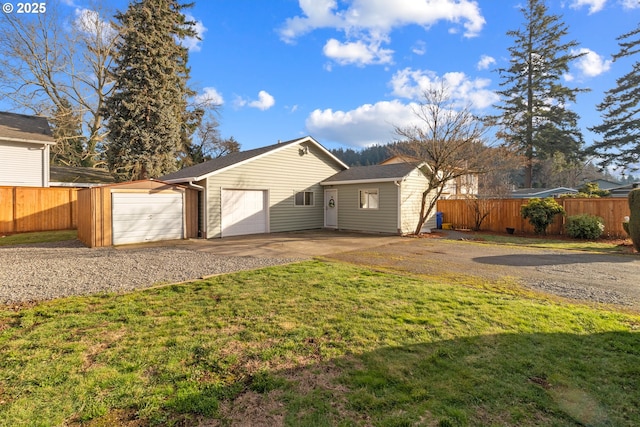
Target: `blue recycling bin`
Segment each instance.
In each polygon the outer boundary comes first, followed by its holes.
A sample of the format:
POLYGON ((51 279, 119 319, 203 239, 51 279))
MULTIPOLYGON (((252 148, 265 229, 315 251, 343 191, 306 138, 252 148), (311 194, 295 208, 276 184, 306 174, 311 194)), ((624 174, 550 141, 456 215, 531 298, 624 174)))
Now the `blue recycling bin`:
POLYGON ((436 212, 436 221, 437 229, 442 229, 443 219, 443 212, 436 212))

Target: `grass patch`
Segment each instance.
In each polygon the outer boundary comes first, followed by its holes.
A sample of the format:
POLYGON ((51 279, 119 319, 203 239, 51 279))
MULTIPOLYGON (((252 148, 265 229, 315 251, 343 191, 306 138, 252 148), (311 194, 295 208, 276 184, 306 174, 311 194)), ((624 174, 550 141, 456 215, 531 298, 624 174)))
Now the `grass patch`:
POLYGON ((215 277, 208 280, 121 295, 65 298, 17 311, 0 310, 0 425, 190 425, 215 418, 223 425, 265 423, 298 426, 369 425, 388 426, 411 425, 471 426, 510 425, 529 426, 640 425, 640 333, 640 316, 539 299, 529 295, 452 285, 429 279, 373 271, 348 264, 312 261, 215 277))
POLYGON ((5 236, 0 236, 0 246, 5 246, 23 244, 27 244, 42 243, 64 241, 77 239, 77 230, 62 230, 60 231, 56 231, 34 232, 14 234, 5 236))
POLYGON ((599 253, 628 253, 628 248, 626 249, 617 242, 611 243, 600 240, 596 241, 582 240, 559 239, 535 237, 526 237, 503 235, 474 233, 472 238, 488 242, 494 243, 552 249, 589 251, 599 253))

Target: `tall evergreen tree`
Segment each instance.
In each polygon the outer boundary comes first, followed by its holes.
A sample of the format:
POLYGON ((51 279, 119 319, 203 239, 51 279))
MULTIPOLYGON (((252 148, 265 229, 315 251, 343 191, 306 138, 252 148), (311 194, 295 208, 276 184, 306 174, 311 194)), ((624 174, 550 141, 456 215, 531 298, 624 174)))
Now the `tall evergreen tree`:
POLYGON ((115 85, 113 93, 106 103, 105 114, 109 133, 106 148, 106 158, 111 171, 121 180, 153 178, 175 170, 178 153, 183 150, 202 115, 200 111, 189 109, 187 100, 195 93, 188 87, 189 74, 187 49, 179 43, 183 38, 196 36, 193 22, 187 21, 182 11, 193 4, 181 4, 176 0, 133 0, 126 12, 116 14, 120 39, 117 44, 117 51, 114 70, 115 85))
POLYGON ((501 103, 495 107, 502 113, 489 118, 489 123, 499 125, 497 136, 525 157, 525 187, 531 187, 533 183, 533 168, 535 160, 539 158, 545 159, 557 152, 563 153, 566 159, 579 159, 583 138, 577 124, 579 116, 568 108, 569 103, 575 102, 576 94, 584 90, 566 87, 560 82, 569 69, 569 63, 582 55, 572 51, 578 44, 574 41, 564 42, 563 38, 568 34, 568 28, 559 15, 550 15, 544 0, 527 0, 525 5, 521 10, 525 19, 524 25, 519 29, 506 33, 514 39, 514 45, 509 48, 510 56, 510 67, 497 70, 502 78, 500 85, 503 89, 497 92, 501 97, 501 103))
MULTIPOLYGON (((602 136, 602 140, 594 142, 589 151, 601 158, 599 165, 604 168, 611 166, 624 172, 637 170, 640 159, 640 61, 636 61, 629 72, 616 80, 617 86, 607 91, 603 100, 597 107, 603 120, 602 124, 589 129, 602 136)), ((614 60, 632 56, 640 52, 640 23, 636 29, 617 38, 621 50, 614 56, 614 60)))

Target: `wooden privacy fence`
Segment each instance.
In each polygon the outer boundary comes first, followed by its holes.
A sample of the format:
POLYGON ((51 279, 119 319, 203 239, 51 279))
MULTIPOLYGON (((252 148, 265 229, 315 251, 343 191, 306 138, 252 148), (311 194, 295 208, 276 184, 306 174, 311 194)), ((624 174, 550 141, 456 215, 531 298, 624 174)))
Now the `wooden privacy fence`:
MULTIPOLYGON (((567 198, 555 200, 567 211, 565 217, 558 215, 547 230, 547 234, 554 235, 565 234, 564 226, 566 222, 566 217, 580 214, 591 214, 603 218, 605 227, 603 236, 612 237, 628 237, 622 226, 623 217, 631 215, 627 198, 567 198)), ((533 234, 534 230, 527 220, 523 219, 520 214, 520 207, 528 202, 528 199, 488 199, 478 201, 483 210, 490 212, 481 224, 481 230, 505 233, 507 227, 515 228, 517 233, 533 234)), ((456 200, 438 200, 437 210, 443 213, 443 223, 450 223, 456 228, 473 228, 475 223, 474 208, 474 200, 454 199, 456 200)))
POLYGON ((77 190, 73 188, 8 187, 0 187, 0 233, 8 234, 22 232, 60 230, 73 229, 77 228, 77 219, 78 215, 77 204, 77 190))

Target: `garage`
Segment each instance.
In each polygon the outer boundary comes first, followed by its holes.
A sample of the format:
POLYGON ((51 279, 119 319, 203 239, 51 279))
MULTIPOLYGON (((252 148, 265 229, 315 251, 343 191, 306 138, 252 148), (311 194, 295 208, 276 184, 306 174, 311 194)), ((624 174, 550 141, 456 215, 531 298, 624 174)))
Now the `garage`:
POLYGON ((112 193, 112 222, 113 244, 117 245, 155 241, 180 239, 184 238, 183 193, 177 192, 145 193, 137 193, 112 193))
POLYGON ((221 230, 222 237, 253 234, 268 233, 268 203, 266 190, 223 189, 222 188, 221 199, 221 230))
POLYGON ((199 211, 198 206, 199 190, 179 185, 150 180, 142 180, 80 190, 78 194, 78 237, 86 246, 97 247, 180 239, 197 238, 199 234, 199 211))

